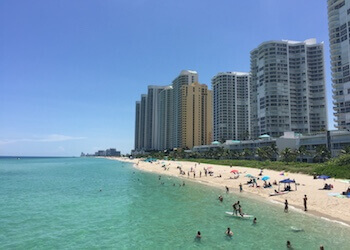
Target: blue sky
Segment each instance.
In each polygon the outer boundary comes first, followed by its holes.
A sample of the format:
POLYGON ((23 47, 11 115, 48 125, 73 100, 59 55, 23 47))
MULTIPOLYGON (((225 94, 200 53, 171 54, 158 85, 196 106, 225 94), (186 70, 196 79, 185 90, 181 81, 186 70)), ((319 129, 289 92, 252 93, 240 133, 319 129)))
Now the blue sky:
POLYGON ((223 0, 216 1, 200 0, 178 0, 174 1, 156 0, 79 0, 75 1, 63 0, 42 1, 10 0, 0 2, 0 155, 78 156, 82 151, 91 153, 97 150, 113 147, 127 154, 133 147, 134 139, 135 103, 147 89, 147 85, 168 85, 184 69, 196 70, 199 74, 199 82, 209 84, 212 76, 222 71, 250 71, 250 51, 266 40, 303 40, 314 37, 320 42, 324 41, 325 47, 329 128, 333 130, 333 125, 329 53, 326 0, 247 0, 243 1, 223 0))

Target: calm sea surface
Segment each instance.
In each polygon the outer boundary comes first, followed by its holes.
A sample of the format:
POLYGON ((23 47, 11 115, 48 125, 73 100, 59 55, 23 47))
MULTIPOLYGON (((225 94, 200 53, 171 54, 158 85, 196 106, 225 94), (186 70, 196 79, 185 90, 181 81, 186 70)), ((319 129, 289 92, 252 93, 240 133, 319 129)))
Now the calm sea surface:
POLYGON ((326 249, 350 249, 350 228, 337 223, 331 222, 291 210, 288 214, 284 214, 282 206, 246 198, 235 194, 224 194, 221 190, 187 181, 185 187, 178 186, 183 180, 163 176, 159 182, 158 175, 137 171, 129 164, 103 159, 69 158, 24 158, 18 159, 0 158, 0 249, 181 249, 203 248, 208 249, 286 249, 286 241, 290 240, 294 249, 318 249, 322 243, 326 249), (239 199, 244 211, 257 217, 258 223, 252 226, 252 220, 243 220, 227 216, 224 211, 231 211, 232 203, 239 199), (230 226, 234 234, 232 238, 225 236, 224 231, 230 226), (198 242, 194 238, 198 229, 202 234, 202 239, 198 242), (222 193, 225 201, 220 203, 217 198, 222 193), (303 232, 294 232, 291 227, 303 229, 303 232))

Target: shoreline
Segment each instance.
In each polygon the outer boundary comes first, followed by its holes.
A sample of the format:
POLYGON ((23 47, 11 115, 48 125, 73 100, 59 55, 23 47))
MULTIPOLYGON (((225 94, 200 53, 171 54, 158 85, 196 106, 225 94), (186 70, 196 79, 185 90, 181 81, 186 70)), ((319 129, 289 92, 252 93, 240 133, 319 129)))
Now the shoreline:
MULTIPOLYGON (((288 176, 280 176, 277 171, 269 170, 263 170, 264 174, 271 177, 270 182, 276 179, 278 181, 286 178, 295 179, 298 184, 297 190, 284 195, 276 196, 268 196, 279 186, 274 186, 271 188, 262 188, 249 187, 244 184, 249 178, 243 177, 247 172, 257 176, 261 169, 257 169, 234 166, 231 168, 227 166, 204 164, 197 164, 193 162, 180 161, 182 162, 161 160, 153 163, 145 162, 139 159, 133 159, 113 157, 107 157, 105 159, 116 160, 133 164, 133 167, 141 171, 149 172, 161 175, 165 175, 175 177, 179 179, 194 182, 224 190, 226 185, 230 188, 230 192, 246 198, 262 200, 261 201, 281 206, 281 210, 284 205, 284 200, 288 199, 290 210, 310 215, 345 226, 350 227, 350 198, 341 199, 336 197, 329 196, 328 193, 340 192, 347 187, 347 184, 339 182, 339 180, 331 179, 325 181, 320 179, 314 180, 313 177, 304 174, 286 173, 288 176), (324 183, 333 184, 334 190, 318 190, 324 183), (303 199, 305 193, 308 198, 308 212, 303 212, 303 199), (205 178, 203 168, 211 167, 215 176, 206 176, 205 178), (239 179, 229 179, 234 175, 229 172, 233 169, 237 170, 241 173, 239 179), (196 174, 196 178, 193 177, 192 171, 189 178, 187 175, 188 171, 192 168, 196 174), (180 175, 178 165, 186 172, 186 175, 180 175), (239 192, 239 184, 243 183, 243 192, 239 192), (168 170, 164 170, 162 165, 166 165, 168 170), (203 177, 198 177, 201 170, 203 177), (215 177, 219 174, 221 178, 215 177)), ((264 181, 258 180, 258 184, 262 185, 264 181)), ((294 183, 292 187, 294 190, 294 183)))

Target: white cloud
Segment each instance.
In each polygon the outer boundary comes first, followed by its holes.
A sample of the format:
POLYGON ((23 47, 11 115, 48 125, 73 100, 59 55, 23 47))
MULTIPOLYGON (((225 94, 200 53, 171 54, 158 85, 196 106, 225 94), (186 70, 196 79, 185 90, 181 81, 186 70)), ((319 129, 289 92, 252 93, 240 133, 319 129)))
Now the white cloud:
POLYGON ((29 138, 11 139, 0 139, 0 145, 17 143, 20 142, 58 142, 74 140, 79 140, 86 139, 86 137, 77 137, 62 135, 56 134, 52 134, 39 138, 29 138))

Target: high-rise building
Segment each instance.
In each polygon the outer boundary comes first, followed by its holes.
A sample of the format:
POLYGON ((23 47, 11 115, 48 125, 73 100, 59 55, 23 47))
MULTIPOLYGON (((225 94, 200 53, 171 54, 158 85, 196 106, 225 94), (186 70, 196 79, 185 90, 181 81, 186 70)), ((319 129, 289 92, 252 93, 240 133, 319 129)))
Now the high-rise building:
POLYGON ((329 38, 331 61, 332 79, 334 111, 336 127, 341 130, 350 129, 350 70, 349 66, 350 58, 350 15, 350 0, 328 0, 328 16, 329 38))
POLYGON ((147 96, 146 94, 142 94, 141 96, 140 109, 140 115, 139 137, 140 138, 139 143, 139 150, 145 150, 146 148, 145 142, 146 128, 146 122, 147 100, 147 96))
POLYGON ((194 146, 205 145, 211 143, 212 139, 212 91, 208 90, 207 85, 196 82, 189 85, 183 85, 181 88, 181 97, 182 107, 181 120, 182 124, 181 129, 181 148, 188 148, 190 149, 194 146))
POLYGON ((159 86, 151 85, 149 86, 148 87, 147 102, 146 115, 146 123, 145 144, 145 149, 148 150, 154 150, 159 148, 158 141, 159 143, 159 125, 158 120, 159 116, 158 111, 159 113, 158 104, 158 97, 160 92, 166 87, 162 86, 159 86))
POLYGON ((173 144, 172 141, 172 131, 173 109, 173 95, 172 90, 173 92, 172 86, 166 86, 159 94, 159 99, 158 97, 159 103, 158 107, 159 111, 159 120, 158 118, 159 126, 158 124, 159 132, 159 136, 158 149, 160 150, 171 149, 173 144))
POLYGON ((322 131, 327 129, 327 120, 325 88, 325 77, 324 62, 323 43, 316 43, 316 39, 309 39, 303 42, 289 41, 285 40, 279 41, 270 41, 262 43, 255 49, 251 51, 251 74, 252 76, 250 89, 251 121, 251 134, 255 137, 265 134, 275 137, 282 136, 285 131, 293 131, 299 133, 310 133, 322 131))
POLYGON ((182 122, 182 99, 181 87, 185 85, 188 85, 193 83, 198 82, 198 75, 196 71, 184 70, 183 70, 178 77, 175 78, 172 83, 173 91, 173 141, 172 139, 173 144, 173 148, 181 147, 181 139, 182 137, 181 132, 182 132, 181 128, 182 122))
POLYGON ((134 149, 139 150, 141 145, 140 144, 140 134, 141 136, 140 129, 140 112, 141 102, 139 101, 136 102, 135 119, 135 136, 134 149))
POLYGON ((214 133, 214 140, 224 142, 227 140, 241 140, 248 139, 250 134, 250 116, 249 112, 250 108, 249 94, 250 82, 250 74, 242 72, 221 72, 212 78, 213 99, 214 133))

